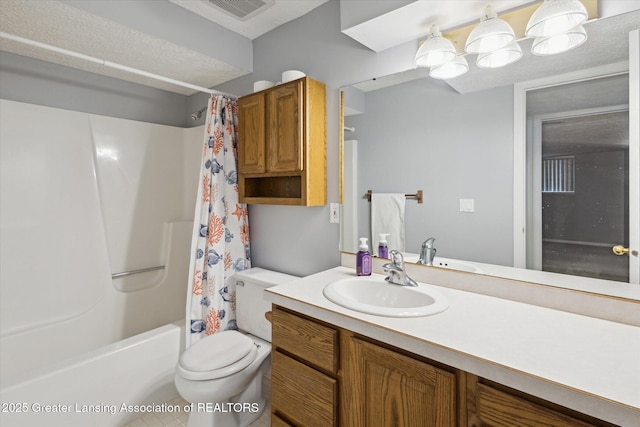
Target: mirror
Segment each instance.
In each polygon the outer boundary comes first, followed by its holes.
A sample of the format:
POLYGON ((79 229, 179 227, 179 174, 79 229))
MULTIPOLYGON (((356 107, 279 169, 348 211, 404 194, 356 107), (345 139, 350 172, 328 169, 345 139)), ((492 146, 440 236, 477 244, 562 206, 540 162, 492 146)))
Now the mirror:
MULTIPOLYGON (((370 203, 364 196, 368 190, 379 193, 413 193, 423 190, 424 204, 407 197, 405 208, 405 250, 410 261, 416 261, 424 240, 434 236, 440 266, 478 273, 578 289, 640 300, 640 289, 605 278, 588 278, 537 270, 525 253, 519 254, 519 227, 523 232, 535 216, 531 211, 521 215, 513 206, 533 206, 532 183, 535 165, 530 153, 527 168, 513 161, 519 157, 516 141, 517 91, 521 91, 526 105, 526 123, 521 124, 528 134, 527 149, 532 144, 534 120, 547 115, 606 108, 616 106, 624 110, 629 103, 628 58, 628 33, 638 27, 640 10, 588 23, 589 41, 575 50, 552 57, 532 57, 529 53, 519 62, 498 70, 480 70, 471 64, 475 59, 473 55, 468 56, 471 68, 468 74, 448 82, 427 78, 428 69, 411 70, 342 88, 344 103, 343 185, 342 251, 357 252, 357 237, 372 237, 370 249, 375 253, 376 236, 371 235, 370 203), (546 77, 562 74, 562 84, 546 77), (529 82, 540 78, 540 83, 522 86, 520 82, 529 82), (523 183, 513 179, 521 172, 523 183), (516 190, 522 184, 523 192, 516 190)), ((529 52, 531 40, 524 40, 521 45, 524 52, 529 52)))

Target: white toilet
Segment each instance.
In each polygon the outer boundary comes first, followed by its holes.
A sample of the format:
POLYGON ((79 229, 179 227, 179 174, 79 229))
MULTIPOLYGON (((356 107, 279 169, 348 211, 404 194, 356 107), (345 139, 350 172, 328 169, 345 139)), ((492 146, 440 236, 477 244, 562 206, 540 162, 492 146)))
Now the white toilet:
POLYGON ((271 310, 271 304, 262 297, 265 288, 291 281, 297 277, 258 268, 252 268, 235 274, 236 286, 236 319, 240 331, 223 331, 201 339, 187 349, 181 356, 176 369, 175 384, 179 393, 184 399, 192 404, 188 422, 188 427, 245 427, 259 417, 265 407, 265 401, 262 395, 262 377, 270 368, 271 336, 271 324, 265 319, 265 313, 271 310))

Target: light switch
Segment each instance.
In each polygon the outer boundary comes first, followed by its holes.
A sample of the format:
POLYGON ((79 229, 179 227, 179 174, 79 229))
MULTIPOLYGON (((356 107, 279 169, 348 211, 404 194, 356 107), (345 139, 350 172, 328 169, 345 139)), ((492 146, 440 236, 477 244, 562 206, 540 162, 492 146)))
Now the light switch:
POLYGON ((460 212, 467 212, 472 213, 470 212, 475 212, 474 201, 474 199, 461 199, 459 200, 460 206, 460 212))
POLYGON ((339 203, 330 203, 330 223, 339 223, 340 207, 339 203))

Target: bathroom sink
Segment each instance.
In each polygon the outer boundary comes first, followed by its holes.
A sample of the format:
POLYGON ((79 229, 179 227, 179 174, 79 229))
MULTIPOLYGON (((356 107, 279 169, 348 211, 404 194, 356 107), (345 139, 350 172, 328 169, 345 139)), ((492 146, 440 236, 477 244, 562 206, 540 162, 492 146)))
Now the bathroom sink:
POLYGON ((439 313, 447 309, 449 303, 443 295, 425 285, 420 284, 416 287, 402 286, 388 283, 381 277, 356 277, 338 280, 330 283, 323 290, 324 296, 331 301, 346 308, 364 313, 389 317, 416 317, 427 316, 439 313))
MULTIPOLYGON (((435 256, 433 263, 433 266, 437 267, 444 268, 473 273, 482 274, 484 273, 482 269, 471 263, 454 259, 444 258, 439 257, 435 256)), ((417 263, 419 256, 417 255, 405 255, 404 262, 417 263)))

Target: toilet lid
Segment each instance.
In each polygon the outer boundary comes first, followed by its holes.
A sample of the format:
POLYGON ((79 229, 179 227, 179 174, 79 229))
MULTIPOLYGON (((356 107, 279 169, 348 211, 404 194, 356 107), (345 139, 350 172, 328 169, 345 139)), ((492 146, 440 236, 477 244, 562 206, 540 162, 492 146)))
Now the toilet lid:
POLYGON ((217 369, 209 371, 193 371, 186 369, 179 363, 176 371, 178 375, 187 380, 200 381, 211 380, 226 377, 237 373, 245 369, 256 359, 258 351, 256 346, 254 345, 248 354, 233 364, 217 369))
POLYGON ((209 372, 227 368, 235 369, 234 365, 238 362, 242 361, 246 364, 246 359, 250 359, 249 364, 255 357, 257 350, 251 338, 237 331, 222 331, 201 339, 184 351, 179 361, 179 366, 185 370, 193 373, 202 372, 209 372))

